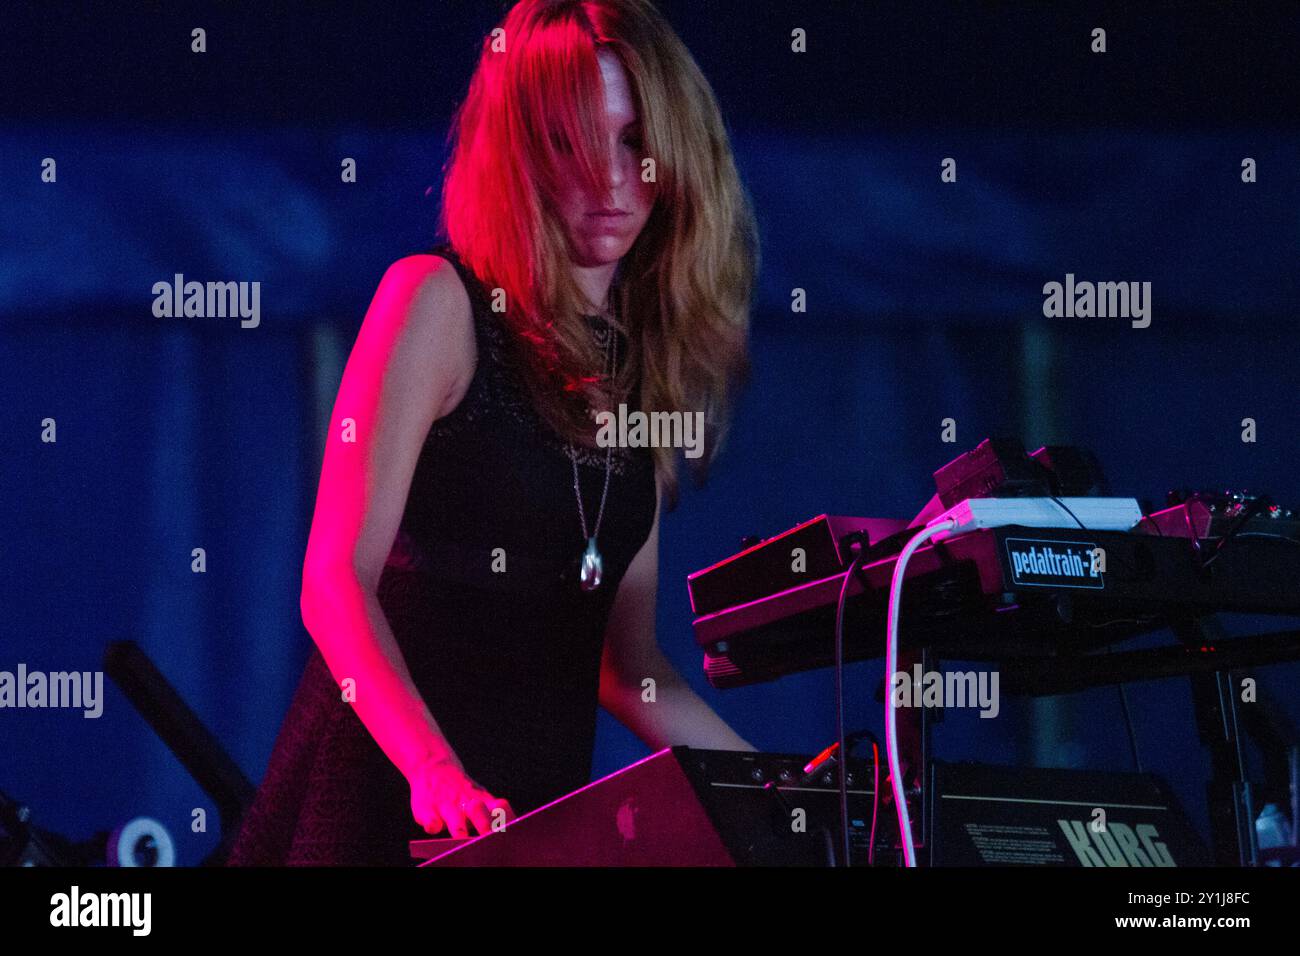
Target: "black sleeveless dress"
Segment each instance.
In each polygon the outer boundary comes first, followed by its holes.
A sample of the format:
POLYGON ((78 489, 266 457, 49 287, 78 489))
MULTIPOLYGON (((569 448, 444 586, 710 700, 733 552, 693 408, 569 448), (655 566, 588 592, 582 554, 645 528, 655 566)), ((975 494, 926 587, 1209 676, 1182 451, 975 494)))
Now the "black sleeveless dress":
MULTIPOLYGON (((433 424, 420 454, 397 538, 379 583, 378 597, 418 689, 470 776, 522 814, 589 782, 604 628, 619 582, 652 528, 657 493, 650 448, 613 449, 608 495, 597 543, 604 559, 604 581, 590 594, 576 584, 577 561, 584 549, 568 445, 536 414, 509 352, 509 332, 489 306, 488 292, 446 243, 430 250, 455 265, 471 299, 478 358, 472 381, 456 409, 433 424)), ((428 836, 412 821, 409 787, 342 696, 319 651, 314 648, 273 749, 265 777, 231 847, 227 865, 410 865, 406 841, 428 836)), ((605 477, 606 450, 575 447, 588 528, 595 522, 605 477)), ((618 334, 593 318, 593 335, 618 334)))

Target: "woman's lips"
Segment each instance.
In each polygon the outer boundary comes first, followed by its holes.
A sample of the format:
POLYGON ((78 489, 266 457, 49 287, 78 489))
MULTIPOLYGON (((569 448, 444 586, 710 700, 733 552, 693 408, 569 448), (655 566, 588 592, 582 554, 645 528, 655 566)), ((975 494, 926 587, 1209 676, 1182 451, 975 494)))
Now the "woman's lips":
POLYGON ((595 235, 622 236, 629 231, 631 224, 631 213, 621 210, 601 210, 587 213, 586 217, 587 229, 595 235))

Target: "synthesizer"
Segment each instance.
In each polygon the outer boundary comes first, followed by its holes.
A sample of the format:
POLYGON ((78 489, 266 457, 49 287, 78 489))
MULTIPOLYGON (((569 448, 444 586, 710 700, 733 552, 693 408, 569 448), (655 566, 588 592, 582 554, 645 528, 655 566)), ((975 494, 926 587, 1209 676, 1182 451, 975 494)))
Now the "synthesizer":
MULTIPOLYGON (((1217 548, 1213 561, 1187 537, 1173 534, 1174 522, 1168 533, 1156 522, 1145 522, 1130 532, 1016 526, 983 528, 920 547, 908 561, 901 607, 903 647, 928 647, 943 656, 972 660, 1055 653, 1064 647, 1084 651, 1163 627, 1172 619, 1221 612, 1300 615, 1300 542, 1278 535, 1238 535, 1217 548)), ((739 686, 833 663, 833 621, 845 574, 842 565, 832 573, 816 576, 787 572, 776 589, 729 604, 725 599, 697 608, 693 628, 709 681, 716 687, 739 686)), ((845 617, 845 654, 850 661, 882 655, 889 590, 898 556, 889 554, 863 563, 848 583, 845 617)), ((789 547, 780 535, 770 541, 789 567, 789 547)), ((889 548, 910 531, 874 543, 889 548)), ((754 561, 753 548, 735 557, 754 561)))

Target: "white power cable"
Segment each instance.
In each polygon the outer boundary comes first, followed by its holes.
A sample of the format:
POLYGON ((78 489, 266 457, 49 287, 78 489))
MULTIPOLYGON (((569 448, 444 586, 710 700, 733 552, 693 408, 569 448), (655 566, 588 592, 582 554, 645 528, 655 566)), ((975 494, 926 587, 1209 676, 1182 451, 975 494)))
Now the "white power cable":
POLYGON ((949 519, 927 526, 912 537, 900 552, 892 577, 889 602, 885 675, 887 680, 885 718, 886 747, 892 793, 897 813, 899 830, 904 853, 904 863, 907 868, 916 866, 910 819, 907 807, 903 780, 899 764, 893 688, 898 656, 898 623, 902 588, 907 563, 914 552, 934 535, 954 529, 959 525, 956 520, 949 519))
MULTIPOLYGON (((963 503, 968 508, 984 508, 961 516, 936 519, 912 537, 900 552, 892 576, 887 620, 885 738, 892 793, 896 808, 905 866, 916 867, 915 854, 899 759, 893 690, 899 645, 898 622, 901 603, 901 593, 908 561, 917 549, 934 536, 951 531, 949 538, 979 529, 1027 521, 1024 514, 1003 514, 990 509, 1007 507, 1007 501, 998 498, 991 504, 982 499, 971 499, 963 503)), ((1081 527, 1088 528, 1059 497, 1050 496, 1058 511, 1064 511, 1081 527)), ((1023 501, 1015 500, 1013 504, 1023 505, 1023 501)))

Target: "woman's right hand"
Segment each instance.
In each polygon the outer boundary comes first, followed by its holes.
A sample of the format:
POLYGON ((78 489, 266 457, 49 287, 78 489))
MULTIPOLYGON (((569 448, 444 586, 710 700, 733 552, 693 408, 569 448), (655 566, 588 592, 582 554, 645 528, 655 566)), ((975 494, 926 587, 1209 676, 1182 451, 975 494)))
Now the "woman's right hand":
POLYGON ((420 765, 409 777, 412 813, 415 820, 428 834, 435 835, 446 829, 451 838, 465 838, 469 836, 468 824, 472 824, 479 835, 491 832, 495 820, 508 821, 514 818, 514 812, 506 800, 495 797, 472 780, 457 762, 443 758, 420 765))

